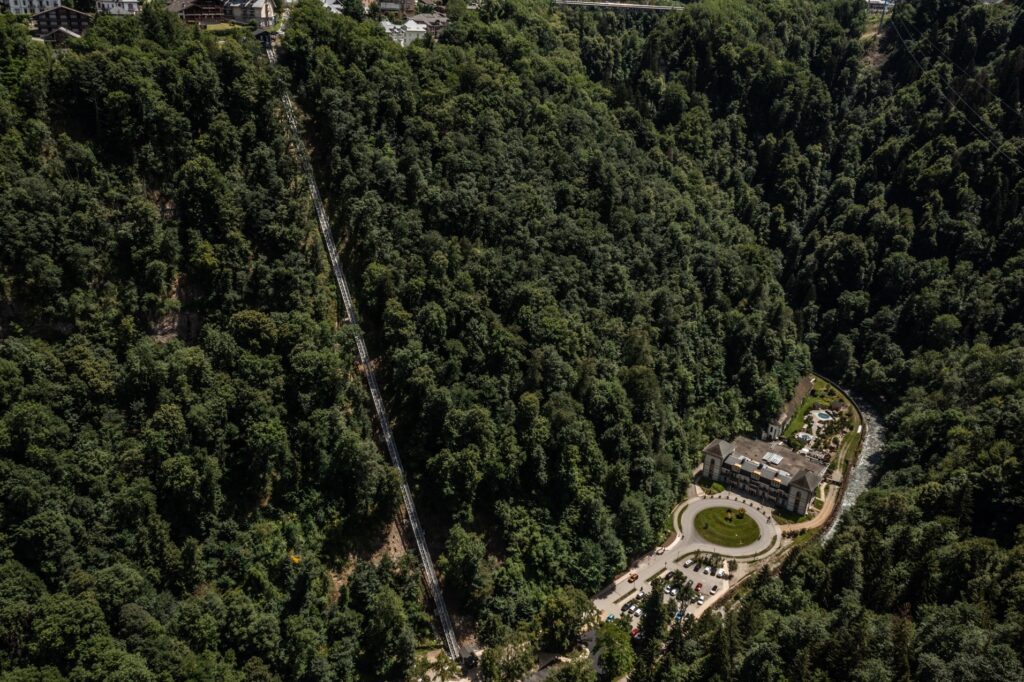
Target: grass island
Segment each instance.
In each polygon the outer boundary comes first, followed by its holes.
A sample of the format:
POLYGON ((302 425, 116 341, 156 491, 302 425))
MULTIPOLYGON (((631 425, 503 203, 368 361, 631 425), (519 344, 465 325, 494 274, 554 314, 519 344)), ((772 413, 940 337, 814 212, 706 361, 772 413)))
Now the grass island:
POLYGON ((742 509, 737 509, 726 507, 715 507, 700 512, 696 517, 694 522, 698 534, 708 541, 722 546, 737 547, 748 545, 760 538, 760 530, 758 524, 742 509))

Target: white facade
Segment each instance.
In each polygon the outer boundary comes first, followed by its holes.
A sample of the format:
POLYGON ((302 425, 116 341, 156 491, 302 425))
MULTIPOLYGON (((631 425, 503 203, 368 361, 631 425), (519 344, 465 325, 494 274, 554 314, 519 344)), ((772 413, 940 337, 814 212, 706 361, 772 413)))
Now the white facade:
POLYGON ((394 24, 387 20, 381 21, 381 25, 392 40, 403 47, 407 47, 417 40, 427 35, 427 27, 410 19, 403 24, 399 25, 394 24))
POLYGON ((140 0, 97 0, 97 12, 111 15, 120 16, 130 16, 140 14, 142 8, 140 0))
POLYGON ((0 7, 7 9, 11 14, 34 14, 58 7, 61 4, 59 0, 0 0, 0 7))
POLYGON ((254 22, 262 28, 273 24, 275 15, 273 3, 268 0, 226 0, 225 5, 225 16, 230 20, 237 23, 247 23, 254 22))

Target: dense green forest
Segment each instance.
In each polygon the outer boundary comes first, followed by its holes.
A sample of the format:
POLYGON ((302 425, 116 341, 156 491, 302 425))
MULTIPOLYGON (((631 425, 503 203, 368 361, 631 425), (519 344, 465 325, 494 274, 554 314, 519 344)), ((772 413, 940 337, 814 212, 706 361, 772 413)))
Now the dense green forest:
POLYGON ((655 607, 635 679, 1019 679, 1024 673, 1021 436, 1022 322, 1021 137, 1022 11, 1012 6, 926 0, 904 3, 876 36, 860 0, 762 2, 704 1, 666 17, 550 10, 543 2, 484 2, 477 13, 456 10, 445 38, 399 49, 366 22, 328 16, 310 3, 296 10, 283 58, 307 112, 349 263, 359 278, 413 474, 440 530, 451 527, 441 561, 449 592, 476 621, 481 640, 515 652, 522 628, 545 627, 545 604, 567 583, 591 592, 632 554, 654 543, 706 437, 748 429, 773 410, 808 363, 868 396, 885 411, 890 431, 883 477, 827 546, 800 550, 777 577, 764 576, 729 618, 706 617, 689 631, 673 630, 666 651, 655 607))
POLYGON ((157 680, 384 679, 403 675, 419 637, 432 637, 415 561, 358 562, 353 557, 373 554, 397 508, 396 479, 374 444, 350 341, 337 325, 336 305, 304 192, 275 108, 275 79, 251 38, 203 36, 160 8, 151 6, 139 19, 101 18, 85 38, 59 53, 29 39, 24 23, 0 16, 0 510, 0 680, 157 680))
MULTIPOLYGON (((283 40, 280 68, 268 66, 247 30, 218 35, 189 28, 154 4, 138 18, 101 17, 87 36, 59 52, 31 40, 22 21, 0 15, 0 633, 0 680, 392 680, 418 677, 414 648, 434 638, 416 562, 380 551, 398 508, 397 480, 375 445, 364 392, 277 104, 284 80, 298 97, 324 195, 369 332, 406 464, 455 614, 488 648, 479 667, 485 680, 516 680, 533 665, 533 649, 571 649, 593 594, 633 556, 660 542, 706 440, 757 429, 811 366, 870 397, 889 427, 882 474, 827 544, 802 546, 775 575, 758 575, 729 612, 666 628, 670 615, 656 596, 646 604, 638 643, 613 623, 601 626, 597 642, 609 673, 633 671, 631 680, 1024 680, 1024 348, 1024 106, 1024 7, 957 0, 907 0, 877 34, 861 0, 699 0, 668 16, 555 9, 542 0, 485 0, 474 12, 452 0, 446 34, 401 49, 371 20, 329 14, 316 0, 299 1, 283 40)), ((594 673, 576 665, 554 679, 592 680, 594 673)))
POLYGON ((476 616, 483 641, 493 644, 539 613, 550 592, 567 584, 594 593, 634 555, 664 538, 670 511, 690 478, 694 453, 713 434, 748 429, 777 406, 809 362, 780 285, 780 262, 732 212, 727 194, 702 180, 700 168, 645 147, 608 102, 604 88, 587 78, 565 26, 530 4, 495 3, 455 21, 442 42, 405 51, 382 36, 374 24, 330 15, 310 2, 294 11, 283 55, 309 116, 340 232, 385 360, 383 366, 410 469, 441 532, 451 525, 441 561, 451 595, 476 616))

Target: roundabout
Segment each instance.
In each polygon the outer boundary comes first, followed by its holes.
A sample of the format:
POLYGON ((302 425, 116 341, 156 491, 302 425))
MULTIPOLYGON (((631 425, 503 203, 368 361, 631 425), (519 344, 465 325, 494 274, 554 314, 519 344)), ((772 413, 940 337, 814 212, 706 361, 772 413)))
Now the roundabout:
POLYGON ((686 551, 710 552, 726 557, 753 557, 774 548, 777 542, 781 545, 781 530, 772 518, 770 509, 734 494, 727 492, 701 498, 691 499, 678 517, 677 530, 686 546, 686 551), (737 533, 735 526, 724 522, 726 511, 743 514, 742 533, 737 533), (701 519, 701 527, 696 523, 699 515, 701 519), (702 526, 706 520, 709 527, 702 526))
MULTIPOLYGON (((650 589, 651 580, 671 570, 681 571, 685 561, 698 555, 715 556, 721 559, 736 559, 741 561, 741 575, 759 560, 769 557, 782 548, 782 532, 772 516, 770 508, 732 492, 704 495, 694 488, 687 500, 673 510, 675 538, 662 548, 662 553, 651 553, 635 560, 626 571, 596 596, 594 602, 603 619, 610 615, 621 617, 622 605, 627 603, 645 588, 650 589), (719 536, 712 530, 713 522, 720 518, 719 536), (731 513, 733 522, 726 522, 727 513, 731 513), (738 517, 743 519, 738 529, 735 522, 738 517), (709 523, 707 528, 702 527, 705 520, 709 523), (698 530, 698 516, 702 526, 698 530)), ((700 579, 706 584, 717 583, 721 589, 703 604, 689 606, 690 612, 698 616, 720 599, 728 590, 735 575, 720 579, 712 574, 700 579)), ((698 560, 696 567, 702 566, 698 560)))
POLYGON ((757 540, 761 534, 758 525, 747 513, 745 509, 734 509, 726 507, 715 507, 699 512, 694 520, 696 531, 704 540, 728 547, 743 547, 749 545, 757 540))

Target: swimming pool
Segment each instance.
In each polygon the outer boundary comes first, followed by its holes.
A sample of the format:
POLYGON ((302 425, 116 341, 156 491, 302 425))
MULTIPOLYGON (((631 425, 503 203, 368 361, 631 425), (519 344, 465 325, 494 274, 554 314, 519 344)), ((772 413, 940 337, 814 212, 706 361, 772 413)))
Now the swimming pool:
POLYGON ((833 419, 832 414, 831 416, 828 412, 820 411, 817 414, 818 419, 821 421, 829 421, 833 419))

